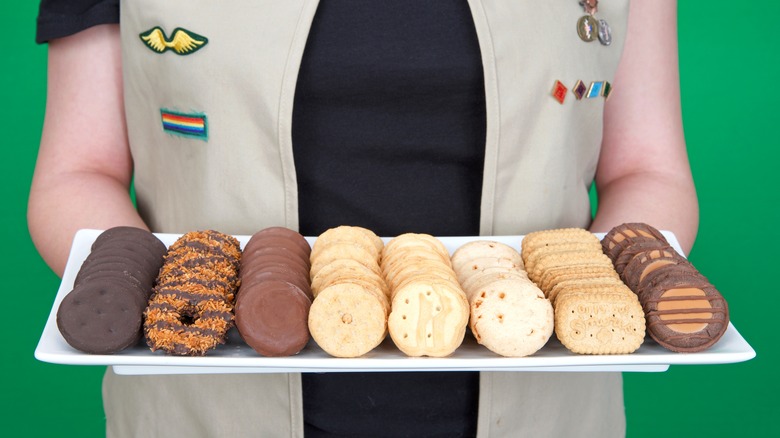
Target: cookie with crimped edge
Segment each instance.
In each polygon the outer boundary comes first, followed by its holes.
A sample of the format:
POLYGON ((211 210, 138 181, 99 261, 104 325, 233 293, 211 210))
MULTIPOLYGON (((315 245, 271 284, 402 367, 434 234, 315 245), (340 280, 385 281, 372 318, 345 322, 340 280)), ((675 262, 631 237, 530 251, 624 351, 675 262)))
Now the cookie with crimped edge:
POLYGON ((612 268, 612 263, 608 257, 599 252, 583 251, 566 251, 547 254, 541 257, 532 271, 527 271, 530 279, 538 283, 543 276, 546 270, 560 266, 574 266, 579 265, 604 266, 612 268))
POLYGON ((513 278, 496 280, 476 289, 470 305, 470 328, 478 343, 500 355, 510 357, 522 357, 534 354, 545 346, 553 332, 554 324, 553 308, 550 303, 530 280, 513 278))
POLYGON ((567 266, 560 266, 546 270, 539 282, 539 286, 545 293, 548 297, 553 288, 559 283, 567 280, 606 277, 620 278, 612 266, 592 265, 569 265, 567 266))
POLYGON ((584 287, 574 290, 563 292, 557 297, 554 308, 556 336, 567 349, 577 354, 628 354, 637 350, 645 339, 645 317, 641 306, 635 295, 623 285, 623 289, 618 288, 608 289, 601 287, 584 287))
POLYGON ((525 259, 526 255, 530 254, 535 249, 544 246, 575 242, 589 242, 595 239, 598 243, 598 239, 592 233, 585 229, 572 227, 573 228, 559 228, 535 231, 525 235, 521 241, 521 256, 525 259))
POLYGON ((524 258, 525 269, 530 271, 534 270, 539 259, 544 256, 553 253, 557 253, 569 251, 576 251, 592 253, 593 252, 601 252, 601 246, 597 239, 594 241, 566 241, 558 243, 552 243, 534 248, 529 248, 524 258))
POLYGON ((562 292, 569 290, 576 290, 584 286, 588 286, 609 288, 613 286, 624 286, 621 280, 614 276, 596 275, 597 276, 588 277, 580 276, 571 278, 557 282, 547 295, 547 298, 555 305, 557 296, 562 292))

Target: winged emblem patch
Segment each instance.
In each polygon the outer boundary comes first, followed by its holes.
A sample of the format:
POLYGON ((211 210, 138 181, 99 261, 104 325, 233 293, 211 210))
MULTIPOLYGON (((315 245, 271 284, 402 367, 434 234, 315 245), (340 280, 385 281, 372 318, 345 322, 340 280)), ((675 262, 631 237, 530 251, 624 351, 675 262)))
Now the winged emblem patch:
POLYGON ((164 31, 159 27, 155 27, 139 35, 141 39, 147 47, 157 53, 163 53, 170 49, 179 55, 188 55, 193 53, 204 47, 208 42, 207 38, 182 28, 177 28, 173 30, 171 39, 167 38, 164 31))

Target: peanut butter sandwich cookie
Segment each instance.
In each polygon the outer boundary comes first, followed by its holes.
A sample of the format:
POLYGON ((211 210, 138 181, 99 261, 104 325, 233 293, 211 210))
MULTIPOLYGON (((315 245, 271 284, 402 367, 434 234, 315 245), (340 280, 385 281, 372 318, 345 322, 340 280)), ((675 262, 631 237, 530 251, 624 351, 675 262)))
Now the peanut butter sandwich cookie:
POLYGON ((415 233, 406 233, 391 239, 383 250, 381 268, 391 292, 392 301, 388 324, 389 333, 396 346, 408 356, 422 356, 443 357, 452 354, 461 344, 464 338, 469 315, 468 302, 452 268, 449 252, 441 241, 430 235, 415 233))

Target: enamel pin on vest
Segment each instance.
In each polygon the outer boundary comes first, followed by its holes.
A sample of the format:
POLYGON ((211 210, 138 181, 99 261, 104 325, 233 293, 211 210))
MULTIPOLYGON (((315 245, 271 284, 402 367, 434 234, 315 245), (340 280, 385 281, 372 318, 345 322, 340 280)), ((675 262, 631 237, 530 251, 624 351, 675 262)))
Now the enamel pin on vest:
POLYGON ((612 41, 611 29, 605 19, 597 19, 595 15, 598 9, 598 0, 579 0, 579 3, 583 8, 587 14, 581 17, 577 23, 577 31, 580 38, 586 42, 591 42, 597 38, 602 45, 609 46, 612 41))

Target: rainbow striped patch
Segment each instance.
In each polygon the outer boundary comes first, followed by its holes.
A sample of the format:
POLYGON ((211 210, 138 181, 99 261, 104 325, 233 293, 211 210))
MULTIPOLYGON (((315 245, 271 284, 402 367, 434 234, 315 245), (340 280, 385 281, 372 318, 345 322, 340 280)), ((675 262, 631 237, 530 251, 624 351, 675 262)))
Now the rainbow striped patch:
POLYGON ((196 113, 190 114, 186 114, 162 109, 161 114, 162 126, 164 131, 173 134, 207 140, 207 119, 205 114, 196 113))

